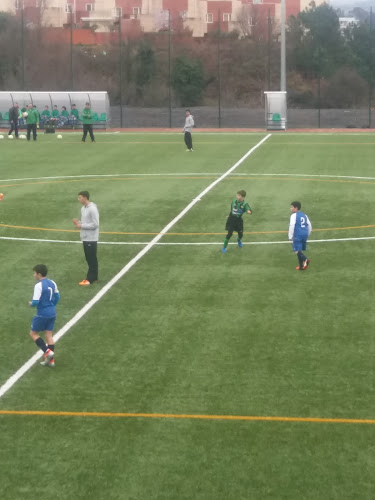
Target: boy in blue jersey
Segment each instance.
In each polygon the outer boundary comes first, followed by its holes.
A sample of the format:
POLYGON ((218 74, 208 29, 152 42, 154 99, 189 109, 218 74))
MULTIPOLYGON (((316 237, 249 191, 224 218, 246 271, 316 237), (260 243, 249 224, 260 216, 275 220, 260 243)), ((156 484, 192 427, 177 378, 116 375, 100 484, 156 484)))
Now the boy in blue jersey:
POLYGON ((296 270, 306 270, 311 260, 302 252, 306 250, 306 246, 307 240, 312 230, 312 226, 308 217, 305 213, 301 212, 301 204, 298 200, 291 203, 290 209, 292 213, 290 221, 288 237, 293 243, 293 250, 295 254, 297 254, 299 264, 296 268, 296 270))
POLYGON ((48 271, 47 266, 40 264, 33 267, 34 277, 38 282, 34 288, 33 300, 29 302, 29 306, 38 308, 36 314, 32 320, 30 335, 33 340, 36 344, 44 353, 44 360, 41 365, 55 367, 54 355, 55 345, 54 347, 53 332, 56 316, 56 306, 60 299, 60 295, 56 283, 51 280, 46 278, 48 271), (39 335, 44 330, 47 345, 39 335))

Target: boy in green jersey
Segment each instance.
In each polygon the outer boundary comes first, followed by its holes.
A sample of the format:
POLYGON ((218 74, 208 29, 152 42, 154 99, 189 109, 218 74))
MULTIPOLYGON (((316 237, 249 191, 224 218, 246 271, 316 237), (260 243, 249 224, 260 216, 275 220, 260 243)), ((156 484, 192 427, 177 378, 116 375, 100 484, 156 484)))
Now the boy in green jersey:
POLYGON ((76 109, 76 104, 72 104, 71 106, 71 110, 70 121, 73 127, 74 128, 79 119, 79 112, 77 108, 76 109))
POLYGON ((237 243, 240 248, 243 246, 242 240, 243 234, 243 223, 242 216, 244 213, 251 214, 252 210, 248 204, 244 199, 246 196, 246 191, 241 190, 237 192, 236 197, 232 202, 230 212, 227 218, 226 226, 225 228, 228 232, 224 241, 224 244, 222 249, 222 253, 226 253, 229 240, 233 234, 235 230, 238 234, 237 243))

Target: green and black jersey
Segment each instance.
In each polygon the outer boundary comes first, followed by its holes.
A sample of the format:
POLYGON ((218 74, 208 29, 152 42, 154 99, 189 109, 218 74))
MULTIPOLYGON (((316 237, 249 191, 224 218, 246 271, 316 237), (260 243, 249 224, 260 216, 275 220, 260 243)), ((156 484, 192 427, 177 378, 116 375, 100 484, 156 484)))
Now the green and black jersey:
POLYGON ((245 200, 241 201, 239 201, 236 199, 234 199, 231 204, 230 216, 238 218, 242 218, 242 215, 248 211, 251 211, 251 209, 247 202, 245 200))

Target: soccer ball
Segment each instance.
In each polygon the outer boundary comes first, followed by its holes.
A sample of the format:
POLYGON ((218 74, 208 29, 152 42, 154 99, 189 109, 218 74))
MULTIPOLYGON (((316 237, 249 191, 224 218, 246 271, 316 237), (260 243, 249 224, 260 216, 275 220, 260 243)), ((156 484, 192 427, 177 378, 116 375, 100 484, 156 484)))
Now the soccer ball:
POLYGON ((3 135, 0 135, 0 140, 5 138, 4 137, 3 135))
POLYGON ((22 140, 25 140, 26 138, 26 136, 22 134, 23 135, 21 135, 18 137, 22 140))
POLYGON ((57 135, 57 139, 62 139, 62 135, 58 134, 60 135, 57 135))
POLYGON ((28 113, 27 112, 23 112, 22 115, 25 119, 26 118, 28 117, 28 113))
POLYGON ((13 135, 8 135, 8 139, 13 139, 13 135))

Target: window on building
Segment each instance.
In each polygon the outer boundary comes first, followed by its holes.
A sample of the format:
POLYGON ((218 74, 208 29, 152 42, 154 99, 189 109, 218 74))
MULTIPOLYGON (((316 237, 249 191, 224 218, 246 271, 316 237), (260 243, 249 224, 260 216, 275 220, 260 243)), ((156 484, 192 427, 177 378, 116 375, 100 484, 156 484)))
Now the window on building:
POLYGON ((86 3, 85 9, 87 12, 91 12, 94 11, 94 4, 88 3, 87 5, 86 3))
POLYGON ((22 2, 23 4, 22 0, 16 0, 15 3, 15 9, 17 10, 21 10, 22 8, 22 2))
POLYGON ((207 13, 206 16, 206 22, 207 24, 212 23, 213 23, 213 14, 211 13, 207 13))
POLYGON ((231 22, 231 13, 223 13, 223 21, 226 22, 231 22))
POLYGON ((133 7, 133 15, 136 17, 140 15, 141 15, 141 7, 133 7))
POLYGON ((122 9, 121 7, 117 7, 114 9, 114 13, 115 17, 122 17, 122 9))
POLYGON ((45 0, 36 0, 36 7, 44 8, 45 6, 45 0))
POLYGON ((65 13, 69 13, 73 12, 73 5, 69 3, 65 5, 65 13))
POLYGON ((188 19, 187 18, 187 11, 181 11, 180 13, 180 17, 184 20, 188 19))

